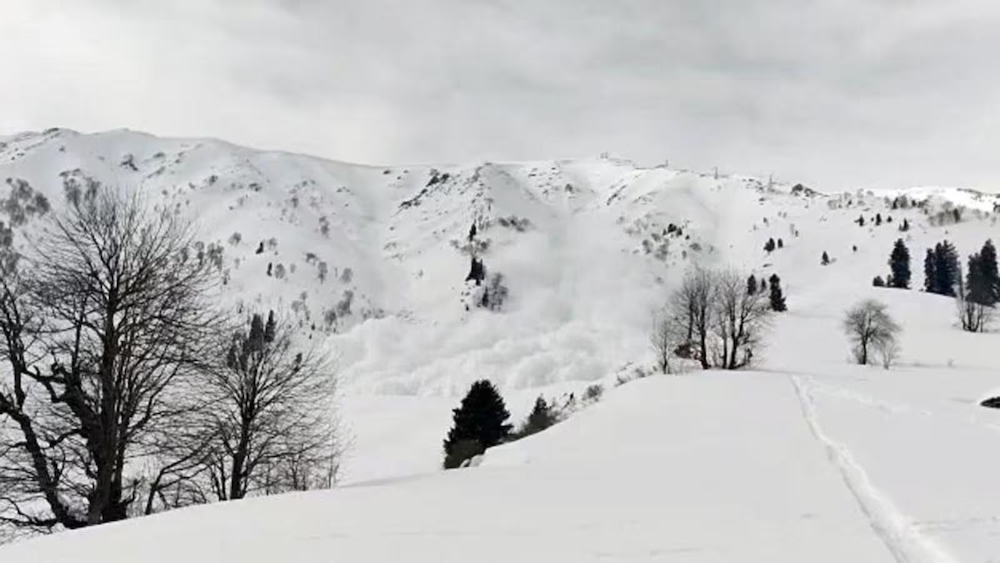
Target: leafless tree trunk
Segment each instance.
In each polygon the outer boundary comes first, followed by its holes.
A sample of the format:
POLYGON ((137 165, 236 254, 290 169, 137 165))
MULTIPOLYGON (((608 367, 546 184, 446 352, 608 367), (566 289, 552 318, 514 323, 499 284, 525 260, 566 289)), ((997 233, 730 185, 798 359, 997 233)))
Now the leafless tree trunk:
POLYGON ((889 370, 895 363, 899 357, 900 349, 898 341, 894 339, 892 339, 879 344, 876 349, 884 369, 889 370))
POLYGON ((712 299, 715 289, 715 275, 710 271, 697 267, 686 275, 680 287, 671 295, 668 305, 672 318, 679 322, 687 336, 686 345, 698 359, 703 369, 709 369, 711 365, 709 353, 709 343, 713 322, 713 312, 712 299))
POLYGON ((662 374, 671 374, 671 362, 682 337, 679 333, 677 323, 667 312, 662 312, 653 319, 653 329, 650 335, 650 344, 655 356, 656 365, 662 374))
POLYGON ((335 390, 335 377, 328 361, 317 353, 298 351, 294 345, 291 325, 276 320, 272 312, 265 322, 259 313, 253 316, 247 329, 238 331, 226 345, 223 365, 213 369, 207 393, 212 405, 206 425, 212 438, 211 455, 205 463, 213 493, 219 500, 239 499, 256 492, 267 493, 325 487, 332 485, 340 452, 332 401, 335 390))
POLYGON ((717 364, 720 368, 733 370, 748 366, 753 361, 753 351, 760 347, 762 334, 767 327, 771 313, 769 304, 763 292, 749 293, 744 277, 733 271, 725 271, 715 275, 715 292, 712 300, 716 309, 715 318, 715 338, 721 348, 717 352, 717 364))
POLYGON ((861 302, 848 311, 843 324, 845 332, 854 344, 853 355, 858 364, 866 365, 873 361, 873 353, 881 349, 888 349, 895 344, 896 337, 902 328, 888 315, 886 304, 869 299, 861 302))
POLYGON ((210 292, 212 284, 208 266, 188 255, 192 240, 187 226, 169 215, 147 211, 139 201, 94 188, 72 202, 67 212, 56 218, 27 255, 19 261, 6 260, 0 279, 0 357, 7 365, 0 375, 0 436, 5 437, 0 463, 0 513, 6 521, 39 529, 75 528, 124 519, 137 495, 137 477, 126 473, 132 461, 153 455, 162 445, 153 440, 153 429, 167 423, 187 408, 172 391, 175 384, 197 373, 207 335, 214 332, 210 292))
POLYGON ((988 328, 993 319, 994 314, 994 310, 992 306, 977 302, 969 298, 968 293, 964 286, 962 273, 958 273, 958 290, 956 296, 956 309, 962 329, 969 332, 985 332, 988 328))

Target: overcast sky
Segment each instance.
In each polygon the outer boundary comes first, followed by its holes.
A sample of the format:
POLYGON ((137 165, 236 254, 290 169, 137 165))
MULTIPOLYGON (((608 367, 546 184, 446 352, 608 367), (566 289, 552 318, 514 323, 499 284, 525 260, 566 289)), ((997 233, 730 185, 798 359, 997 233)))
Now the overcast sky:
POLYGON ((996 0, 264 0, 3 0, 0 4, 0 133, 60 126, 89 132, 124 127, 170 136, 216 137, 256 147, 305 152, 340 160, 374 163, 494 161, 592 156, 605 152, 649 165, 669 160, 672 166, 762 175, 829 189, 939 184, 1000 188, 1000 7, 996 0))

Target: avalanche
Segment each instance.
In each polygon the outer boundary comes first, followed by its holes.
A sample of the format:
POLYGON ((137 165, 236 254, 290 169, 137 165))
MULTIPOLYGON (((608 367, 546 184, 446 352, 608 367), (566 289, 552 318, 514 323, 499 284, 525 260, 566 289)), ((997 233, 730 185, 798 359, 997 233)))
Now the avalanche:
POLYGON ((8 137, 0 146, 0 173, 62 205, 66 182, 93 180, 141 192, 157 205, 195 219, 237 307, 280 307, 294 312, 304 337, 337 353, 341 383, 341 417, 354 435, 341 486, 334 490, 207 506, 0 547, 0 561, 190 561, 490 561, 988 561, 1000 548, 1000 492, 991 486, 999 469, 1000 413, 976 406, 997 384, 996 334, 967 334, 956 328, 953 303, 945 297, 870 287, 873 276, 886 274, 888 253, 897 237, 911 247, 915 287, 920 287, 923 249, 947 237, 966 257, 995 232, 994 195, 949 189, 823 194, 741 177, 719 177, 607 159, 447 166, 359 166, 282 153, 263 153, 217 141, 164 139, 126 131, 88 135, 54 130, 8 137), (756 372, 690 372, 678 377, 658 376, 615 385, 653 361, 647 340, 653 313, 687 266, 695 262, 781 276, 790 309, 776 319, 756 372), (440 472, 441 444, 454 406, 472 381, 485 376, 500 385, 516 419, 524 415, 537 395, 555 396, 597 382, 609 388, 603 400, 539 435, 488 451, 477 468, 440 472), (865 296, 883 300, 903 326, 901 362, 891 370, 852 366, 840 324, 844 309, 865 296), (468 233, 476 223, 487 271, 503 273, 511 295, 500 312, 468 307, 468 233), (902 194, 928 204, 893 208, 892 199, 902 194), (763 248, 768 238, 782 239, 782 247, 768 254, 763 248), (961 208, 957 224, 940 212, 961 208), (894 220, 875 226, 875 213, 894 220))

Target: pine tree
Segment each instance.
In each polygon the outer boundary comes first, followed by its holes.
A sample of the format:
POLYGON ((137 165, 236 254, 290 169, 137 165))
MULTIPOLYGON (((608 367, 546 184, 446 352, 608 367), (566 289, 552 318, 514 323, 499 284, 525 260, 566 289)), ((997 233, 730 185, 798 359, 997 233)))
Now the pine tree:
POLYGON ((747 280, 747 295, 755 295, 759 290, 757 281, 755 276, 752 273, 747 280))
POLYGON ((937 293, 937 279, 935 265, 937 258, 934 250, 928 248, 926 252, 924 267, 924 274, 925 278, 924 283, 924 291, 930 293, 937 293))
POLYGON ((991 288, 985 274, 985 270, 981 253, 977 253, 969 256, 965 287, 967 294, 967 300, 973 303, 984 305, 991 305, 992 295, 991 288))
POLYGON ((536 400, 533 409, 519 432, 520 437, 528 436, 544 430, 557 422, 557 416, 551 406, 547 403, 543 397, 539 396, 536 400))
POLYGON ((889 264, 892 271, 892 278, 891 287, 902 289, 908 289, 910 284, 910 279, 911 275, 910 268, 910 256, 907 247, 902 239, 897 239, 890 257, 889 264))
POLYGON ((979 265, 984 286, 984 295, 987 301, 982 304, 992 305, 1000 301, 1000 275, 998 275, 997 256, 996 250, 991 240, 987 240, 984 244, 980 253, 980 261, 979 265))
POLYGON ((487 380, 479 380, 473 384, 466 396, 462 399, 460 407, 453 410, 453 424, 444 443, 445 458, 444 465, 446 469, 458 467, 466 460, 502 442, 510 433, 511 425, 506 422, 510 415, 501 396, 493 384, 487 380))
POLYGON ((770 278, 770 295, 769 297, 771 309, 776 312, 783 312, 787 310, 785 299, 780 284, 780 279, 777 274, 772 274, 770 278))
POLYGON ((959 258, 956 248, 948 241, 946 240, 935 245, 934 254, 934 270, 935 280, 933 286, 932 292, 942 295, 955 296, 955 285, 959 280, 960 275, 959 268, 959 258))
POLYGON ((263 336, 263 341, 266 343, 270 343, 274 341, 276 333, 276 323, 273 310, 269 311, 267 320, 264 327, 263 336))
POLYGON ((780 249, 784 247, 783 240, 784 239, 779 238, 777 241, 777 247, 780 249))
POLYGON ((857 222, 859 226, 863 227, 865 224, 865 220, 863 216, 864 215, 859 215, 859 218, 855 221, 857 222))
POLYGON ((767 242, 766 244, 765 242, 764 250, 769 253, 773 252, 775 250, 776 246, 775 242, 773 238, 770 238, 767 242))
POLYGON ((877 213, 875 220, 876 226, 880 226, 882 223, 882 217, 880 213, 877 213))
POLYGON ((900 231, 904 232, 908 231, 910 227, 907 219, 903 218, 905 219, 900 227, 900 231))
POLYGON ((830 264, 830 259, 827 252, 825 251, 824 251, 821 258, 821 264, 825 266, 830 264))
POLYGON ((873 280, 873 286, 876 287, 885 287, 886 283, 885 282, 881 276, 876 276, 873 280))

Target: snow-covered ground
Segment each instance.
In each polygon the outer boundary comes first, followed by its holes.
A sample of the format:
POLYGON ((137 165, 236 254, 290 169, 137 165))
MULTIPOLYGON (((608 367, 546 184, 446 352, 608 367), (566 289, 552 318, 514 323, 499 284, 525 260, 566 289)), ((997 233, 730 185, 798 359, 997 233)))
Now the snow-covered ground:
POLYGON ((923 250, 948 237, 965 257, 996 233, 995 196, 948 188, 921 188, 902 192, 823 195, 739 177, 722 178, 607 159, 468 166, 363 167, 286 154, 257 152, 214 141, 165 140, 126 131, 86 135, 58 130, 12 137, 0 147, 0 176, 24 180, 59 206, 66 175, 141 190, 153 201, 196 219, 207 243, 221 246, 227 297, 244 305, 292 307, 311 341, 336 353, 342 381, 340 416, 354 437, 342 488, 197 508, 0 547, 0 561, 41 562, 378 561, 991 561, 1000 550, 1000 447, 1000 414, 976 405, 1000 384, 997 334, 965 334, 955 327, 953 303, 939 296, 870 287, 874 275, 885 276, 891 243, 902 236, 911 249, 915 287, 921 287, 923 250), (780 273, 791 310, 777 318, 757 372, 691 372, 679 377, 650 377, 614 387, 615 377, 652 362, 646 339, 652 311, 691 262, 736 266, 759 277, 780 273), (490 450, 478 468, 439 472, 441 444, 454 406, 473 379, 494 379, 520 419, 538 394, 553 396, 599 381, 610 389, 603 400, 538 436, 490 450), (864 296, 882 299, 904 326, 901 364, 889 371, 851 366, 840 324, 844 309, 864 296), (512 295, 504 311, 466 310, 469 256, 461 251, 473 221, 488 244, 486 269, 503 273, 512 295), (891 209, 889 198, 902 193, 928 201, 925 209, 891 209), (762 246, 769 237, 782 238, 783 248, 767 255, 762 246), (670 222, 681 227, 682 235, 664 234, 670 222), (962 206, 958 224, 947 210, 962 206), (285 271, 267 276, 268 263, 285 271), (819 264, 825 250, 834 263, 819 264))

